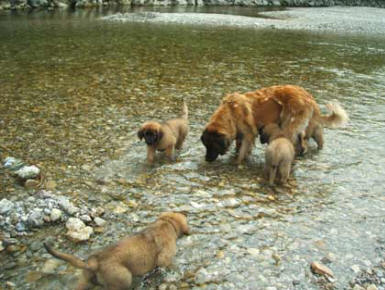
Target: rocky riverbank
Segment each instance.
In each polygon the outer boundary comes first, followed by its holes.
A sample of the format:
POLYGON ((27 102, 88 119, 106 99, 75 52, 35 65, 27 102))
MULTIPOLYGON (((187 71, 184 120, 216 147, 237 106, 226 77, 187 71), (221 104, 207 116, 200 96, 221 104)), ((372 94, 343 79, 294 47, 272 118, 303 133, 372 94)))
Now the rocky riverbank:
POLYGON ((91 7, 95 7, 111 5, 151 6, 211 6, 215 5, 230 6, 244 6, 255 7, 259 6, 294 7, 324 7, 341 5, 339 6, 356 6, 379 7, 385 7, 385 2, 381 0, 111 0, 33 0, 0 0, 0 10, 7 9, 20 9, 43 8, 64 8, 91 7))

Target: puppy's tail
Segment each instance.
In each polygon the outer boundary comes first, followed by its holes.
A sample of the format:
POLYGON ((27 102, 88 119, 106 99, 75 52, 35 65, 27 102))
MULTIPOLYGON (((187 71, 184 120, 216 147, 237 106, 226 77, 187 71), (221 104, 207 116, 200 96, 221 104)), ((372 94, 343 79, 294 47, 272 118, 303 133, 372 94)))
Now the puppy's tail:
POLYGON ((64 253, 56 250, 46 243, 43 243, 44 246, 48 253, 57 258, 65 261, 77 268, 84 269, 92 271, 95 271, 97 268, 97 262, 93 260, 91 264, 90 262, 90 265, 79 258, 73 255, 64 253))
POLYGON ((186 120, 188 120, 188 109, 187 105, 185 101, 183 101, 182 114, 182 116, 181 117, 186 120))
POLYGON ((322 115, 320 116, 322 124, 326 127, 331 128, 335 128, 344 126, 348 121, 349 119, 347 112, 342 108, 340 104, 336 102, 334 102, 326 104, 326 106, 331 113, 330 115, 322 115))

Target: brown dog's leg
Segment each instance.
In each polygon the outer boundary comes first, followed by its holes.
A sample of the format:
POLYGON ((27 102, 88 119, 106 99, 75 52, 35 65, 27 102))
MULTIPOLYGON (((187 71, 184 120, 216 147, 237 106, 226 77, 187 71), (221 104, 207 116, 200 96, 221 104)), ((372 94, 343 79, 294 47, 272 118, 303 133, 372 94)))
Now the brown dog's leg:
POLYGON ((250 134, 245 134, 243 139, 242 140, 241 146, 239 150, 239 153, 237 159, 237 164, 241 164, 242 162, 248 155, 251 151, 252 147, 254 143, 254 136, 250 134))
POLYGON ((178 140, 175 146, 176 149, 179 150, 181 149, 184 141, 187 135, 187 132, 183 132, 182 131, 181 136, 179 136, 178 140))
POLYGON ((316 141, 318 149, 321 150, 323 148, 324 142, 323 134, 323 130, 322 126, 318 126, 314 131, 312 138, 316 141))
POLYGON ((175 256, 176 252, 176 245, 174 241, 169 241, 165 243, 164 243, 163 247, 158 256, 157 265, 157 266, 162 267, 167 267, 171 265, 173 257, 175 256))
POLYGON ((100 275, 103 279, 105 285, 105 289, 112 290, 125 290, 130 288, 132 281, 132 274, 127 268, 120 264, 116 263, 109 263, 102 266, 99 270, 100 275))
POLYGON ((147 161, 150 165, 151 164, 154 162, 155 152, 155 148, 152 146, 147 146, 147 161))
POLYGON ((79 279, 78 283, 76 287, 76 290, 84 290, 91 289, 92 286, 94 286, 91 282, 92 274, 90 273, 86 270, 85 269, 79 279))
POLYGON ((281 163, 279 167, 280 179, 282 184, 286 184, 290 174, 291 162, 289 161, 285 161, 281 163))
POLYGON ((171 161, 174 161, 174 146, 170 146, 166 148, 166 154, 167 158, 171 161))

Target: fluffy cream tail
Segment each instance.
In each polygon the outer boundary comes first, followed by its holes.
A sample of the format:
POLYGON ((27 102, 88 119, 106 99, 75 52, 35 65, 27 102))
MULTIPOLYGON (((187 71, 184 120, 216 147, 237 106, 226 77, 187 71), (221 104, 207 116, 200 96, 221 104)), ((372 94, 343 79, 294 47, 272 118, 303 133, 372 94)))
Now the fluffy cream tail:
POLYGON ((335 128, 345 126, 349 119, 347 112, 342 108, 340 104, 336 102, 333 102, 331 103, 326 104, 326 106, 331 113, 330 115, 326 116, 321 115, 321 121, 324 126, 330 128, 335 128))

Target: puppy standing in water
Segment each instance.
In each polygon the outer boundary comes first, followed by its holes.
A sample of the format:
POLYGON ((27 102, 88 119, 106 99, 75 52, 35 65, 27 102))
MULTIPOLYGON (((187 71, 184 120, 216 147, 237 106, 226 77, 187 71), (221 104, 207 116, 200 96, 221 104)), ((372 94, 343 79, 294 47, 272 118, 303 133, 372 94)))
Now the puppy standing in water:
POLYGON ((64 253, 54 250, 51 246, 44 244, 47 251, 55 257, 66 261, 75 267, 83 269, 83 272, 76 289, 81 290, 89 289, 93 285, 101 285, 107 290, 122 290, 129 289, 132 282, 132 276, 138 275, 142 275, 152 270, 156 267, 166 267, 170 265, 176 253, 176 239, 184 234, 189 234, 189 229, 186 216, 180 213, 165 212, 156 221, 144 230, 136 234, 125 238, 116 244, 92 255, 85 262, 74 255, 64 253))
POLYGON ((263 128, 262 132, 265 139, 267 134, 269 144, 266 149, 265 154, 265 175, 268 177, 270 185, 273 185, 275 181, 277 175, 277 171, 280 178, 280 182, 283 184, 287 183, 288 178, 290 174, 292 164, 294 160, 295 152, 294 147, 290 140, 285 136, 279 126, 275 123, 271 123, 263 128))
POLYGON ((188 133, 188 110, 187 106, 185 102, 183 102, 183 113, 182 117, 166 121, 162 123, 154 121, 145 122, 141 128, 138 132, 138 136, 141 141, 144 138, 147 145, 147 161, 150 165, 153 163, 156 151, 165 151, 166 155, 170 161, 174 159, 174 149, 181 149, 184 141, 188 133))

